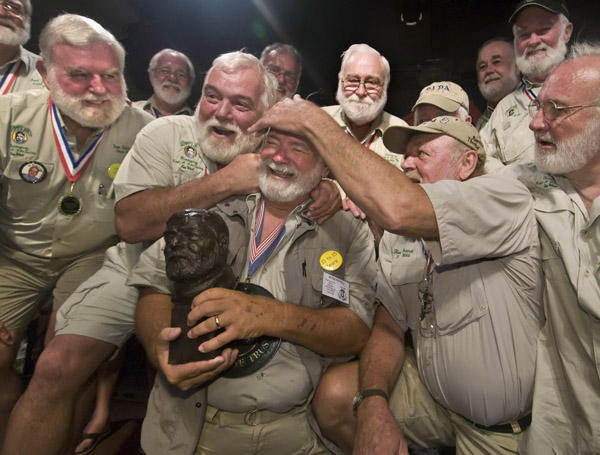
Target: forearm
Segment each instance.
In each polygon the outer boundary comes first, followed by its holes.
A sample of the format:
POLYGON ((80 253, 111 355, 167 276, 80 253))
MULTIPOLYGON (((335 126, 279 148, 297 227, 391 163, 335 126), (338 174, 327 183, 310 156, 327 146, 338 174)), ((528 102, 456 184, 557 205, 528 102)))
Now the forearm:
POLYGON ((319 309, 308 308, 289 303, 282 303, 282 312, 281 323, 275 329, 272 335, 277 336, 303 346, 319 354, 326 356, 352 355, 358 354, 368 340, 369 334, 369 329, 359 317, 349 309, 340 307, 319 309))
POLYGON ((359 370, 359 386, 360 390, 369 389, 381 389, 390 394, 398 378, 404 362, 404 333, 381 304, 377 310, 374 323, 369 340, 360 355, 359 370))
POLYGON ((229 179, 226 179, 218 172, 173 188, 154 188, 135 193, 119 201, 115 209, 115 220, 117 232, 120 238, 130 243, 155 240, 163 235, 166 227, 166 222, 173 213, 188 208, 207 209, 226 198, 237 193, 238 189, 229 179))
POLYGON ((149 288, 145 288, 140 290, 140 295, 136 310, 136 332, 139 340, 144 347, 151 362, 155 367, 158 366, 156 344, 158 336, 162 329, 170 326, 172 303, 170 297, 164 294, 159 294, 149 288))

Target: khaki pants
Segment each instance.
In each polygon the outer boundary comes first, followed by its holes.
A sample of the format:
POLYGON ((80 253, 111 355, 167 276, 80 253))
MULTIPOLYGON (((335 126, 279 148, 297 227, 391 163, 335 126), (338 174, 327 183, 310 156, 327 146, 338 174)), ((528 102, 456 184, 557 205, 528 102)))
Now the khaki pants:
POLYGON ((244 413, 232 413, 218 410, 208 405, 205 421, 195 455, 306 455, 330 454, 310 427, 307 416, 307 404, 293 408, 290 412, 281 414, 268 411, 263 411, 244 413))
POLYGON ((456 455, 508 455, 517 454, 517 448, 522 438, 525 433, 511 434, 498 433, 479 429, 459 415, 443 407, 432 398, 419 376, 413 351, 407 349, 404 365, 400 376, 390 397, 390 407, 405 436, 411 444, 417 447, 456 446, 456 455))

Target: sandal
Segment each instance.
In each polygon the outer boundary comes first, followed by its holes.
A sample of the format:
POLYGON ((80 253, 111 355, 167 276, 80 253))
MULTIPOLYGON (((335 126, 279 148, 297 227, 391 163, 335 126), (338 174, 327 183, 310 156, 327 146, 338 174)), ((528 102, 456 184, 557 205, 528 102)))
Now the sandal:
POLYGON ((89 446, 84 449, 80 451, 76 451, 73 455, 85 455, 89 454, 103 441, 111 434, 111 429, 110 424, 104 431, 97 433, 82 433, 77 445, 86 440, 91 440, 92 442, 89 446))

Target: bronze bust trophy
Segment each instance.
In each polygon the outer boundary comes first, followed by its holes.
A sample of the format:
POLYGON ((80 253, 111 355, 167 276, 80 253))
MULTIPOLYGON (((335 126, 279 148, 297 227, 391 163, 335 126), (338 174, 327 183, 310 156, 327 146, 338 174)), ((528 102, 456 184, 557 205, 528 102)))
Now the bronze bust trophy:
POLYGON ((229 234, 226 224, 219 216, 206 210, 194 209, 187 209, 176 213, 169 218, 164 236, 166 243, 164 252, 166 261, 166 275, 174 283, 172 319, 171 326, 182 328, 182 335, 170 343, 169 363, 178 364, 211 359, 217 356, 221 351, 202 353, 198 351, 199 344, 215 336, 215 331, 193 340, 184 335, 190 329, 187 325, 187 316, 191 308, 193 298, 205 290, 214 287, 234 288, 236 280, 232 271, 226 261, 228 248, 229 234))
MULTIPOLYGON (((172 319, 171 326, 182 328, 182 335, 170 343, 169 364, 178 364, 211 359, 219 354, 220 350, 204 353, 198 352, 198 346, 218 333, 213 332, 194 339, 184 336, 188 329, 187 318, 194 297, 205 290, 214 287, 234 288, 248 294, 272 297, 268 290, 251 283, 240 283, 236 286, 236 279, 230 267, 226 262, 228 249, 229 233, 227 226, 220 216, 203 209, 187 209, 176 213, 169 218, 165 234, 166 275, 174 284, 172 319)), ((282 339, 264 336, 257 338, 236 340, 226 346, 238 349, 238 356, 235 363, 223 375, 229 377, 241 377, 251 374, 259 369, 269 361, 278 349, 282 339)))

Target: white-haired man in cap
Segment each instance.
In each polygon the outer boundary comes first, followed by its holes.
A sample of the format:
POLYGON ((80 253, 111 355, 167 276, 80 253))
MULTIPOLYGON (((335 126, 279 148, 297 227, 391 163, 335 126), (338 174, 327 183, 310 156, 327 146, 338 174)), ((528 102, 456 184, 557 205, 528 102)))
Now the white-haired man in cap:
POLYGON ((260 60, 267 70, 276 78, 278 83, 277 96, 278 101, 284 98, 293 96, 297 91, 302 71, 302 58, 298 50, 293 45, 276 42, 265 47, 261 53, 260 60))
POLYGON ((0 3, 0 95, 25 91, 31 89, 41 89, 45 87, 42 79, 36 67, 36 62, 39 56, 23 48, 30 37, 30 30, 32 7, 30 0, 8 0, 0 3))
POLYGON ((508 39, 501 37, 497 37, 486 41, 481 46, 478 52, 476 66, 478 85, 481 94, 487 102, 486 109, 477 122, 476 129, 481 130, 485 124, 486 124, 498 103, 507 95, 515 90, 520 82, 519 77, 520 73, 515 61, 515 54, 512 43, 508 39))
POLYGON ((148 69, 149 77, 153 90, 153 94, 148 100, 134 102, 134 106, 144 110, 157 118, 168 115, 193 115, 193 110, 186 104, 191 92, 195 79, 194 65, 186 55, 178 51, 166 48, 160 51, 151 58, 148 69))
POLYGON ((361 354, 360 369, 355 364, 333 370, 322 381, 315 412, 325 434, 349 452, 354 445, 355 453, 407 453, 407 439, 418 446, 456 445, 459 453, 516 453, 519 441, 530 420, 536 341, 542 322, 539 245, 531 197, 525 186, 514 179, 498 176, 479 176, 486 157, 475 127, 454 117, 439 117, 418 127, 396 127, 386 131, 385 142, 389 149, 405 153, 404 173, 341 134, 311 103, 299 99, 277 104, 253 128, 294 128, 296 133, 309 136, 344 188, 386 232, 380 246, 377 298, 380 302, 370 340, 361 354), (404 336, 410 327, 417 359, 405 354, 404 336), (352 409, 352 396, 356 393, 355 416, 352 409))
POLYGON ((538 340, 532 426, 521 448, 521 453, 526 455, 567 454, 595 454, 600 453, 600 343, 600 61, 600 44, 573 44, 570 56, 547 77, 536 101, 531 104, 530 112, 533 117, 530 126, 535 136, 535 168, 517 167, 518 176, 530 189, 534 198, 534 210, 539 224, 545 281, 544 304, 546 321, 538 340))
POLYGON ((522 82, 516 90, 506 96, 496 107, 489 121, 480 132, 489 158, 486 170, 491 171, 507 164, 531 164, 533 160, 535 139, 528 127, 528 106, 537 96, 547 75, 564 60, 567 50, 567 44, 571 37, 573 26, 568 18, 569 14, 566 2, 562 0, 523 0, 517 6, 509 21, 512 26, 517 67, 522 73, 522 82))
POLYGON ((423 88, 415 104, 411 109, 414 115, 414 125, 417 126, 438 116, 450 116, 458 118, 466 122, 470 122, 471 118, 469 114, 469 99, 467 93, 458 84, 447 81, 435 82, 423 88))
MULTIPOLYGON (((91 19, 67 13, 49 21, 40 34, 41 59, 36 64, 49 91, 28 91, 0 97, 0 115, 4 120, 0 127, 0 135, 5 139, 0 146, 0 184, 2 191, 0 206, 0 319, 12 339, 0 343, 0 420, 7 417, 20 393, 20 379, 12 368, 18 347, 46 294, 52 293, 55 311, 78 286, 101 267, 105 249, 117 242, 114 220, 113 180, 138 131, 152 120, 151 116, 127 105, 124 75, 125 51, 113 35, 91 19), (38 169, 34 180, 28 174, 31 168, 38 169)), ((52 319, 49 331, 53 333, 52 319)), ((6 426, 0 421, 0 430, 6 426)))

